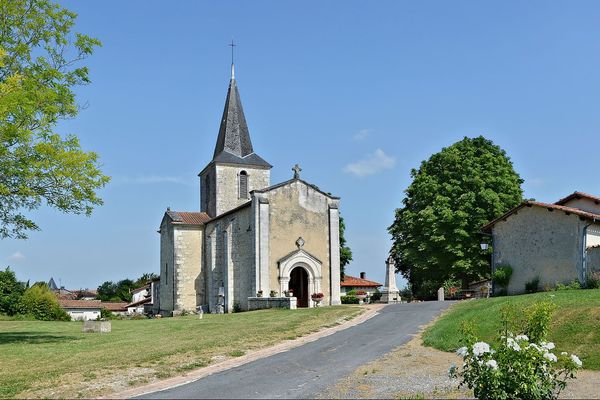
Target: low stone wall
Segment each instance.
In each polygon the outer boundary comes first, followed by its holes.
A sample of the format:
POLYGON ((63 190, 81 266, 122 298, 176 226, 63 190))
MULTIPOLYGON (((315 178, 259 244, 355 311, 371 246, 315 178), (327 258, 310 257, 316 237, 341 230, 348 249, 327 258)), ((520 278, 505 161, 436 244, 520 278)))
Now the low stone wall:
POLYGON ((293 309, 297 308, 297 297, 248 297, 248 309, 249 311, 261 309, 278 308, 293 309))
POLYGON ((92 321, 88 320, 84 321, 83 330, 81 330, 85 333, 106 333, 111 332, 111 321, 92 321))

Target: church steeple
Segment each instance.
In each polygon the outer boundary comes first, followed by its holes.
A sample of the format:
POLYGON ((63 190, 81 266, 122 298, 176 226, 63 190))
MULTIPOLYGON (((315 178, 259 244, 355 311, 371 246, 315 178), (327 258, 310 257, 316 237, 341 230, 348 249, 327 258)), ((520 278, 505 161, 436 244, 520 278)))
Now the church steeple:
POLYGON ((269 186, 271 165, 254 152, 242 106, 235 76, 235 64, 231 63, 231 77, 212 161, 200 172, 201 184, 201 211, 207 212, 211 217, 219 215, 248 201, 252 190, 265 188, 269 186))
POLYGON ((271 166, 260 157, 254 153, 247 124, 246 121, 235 77, 234 64, 231 65, 231 76, 218 136, 212 161, 219 162, 266 166, 271 166))

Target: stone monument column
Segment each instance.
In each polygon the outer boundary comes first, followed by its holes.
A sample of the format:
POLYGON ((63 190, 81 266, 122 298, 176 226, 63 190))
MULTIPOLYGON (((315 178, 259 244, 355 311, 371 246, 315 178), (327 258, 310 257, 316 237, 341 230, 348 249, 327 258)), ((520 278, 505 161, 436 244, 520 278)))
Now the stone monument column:
POLYGON ((395 264, 394 259, 390 256, 386 261, 386 272, 385 285, 381 292, 382 293, 381 302, 386 303, 397 303, 401 301, 400 296, 398 288, 396 287, 395 270, 395 264))

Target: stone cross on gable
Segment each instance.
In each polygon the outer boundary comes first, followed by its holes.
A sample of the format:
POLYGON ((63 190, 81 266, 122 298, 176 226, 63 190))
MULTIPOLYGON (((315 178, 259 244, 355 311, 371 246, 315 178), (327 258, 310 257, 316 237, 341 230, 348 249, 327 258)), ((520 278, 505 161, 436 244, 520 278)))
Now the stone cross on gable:
POLYGON ((300 177, 300 173, 302 170, 298 164, 294 164, 296 165, 291 169, 294 171, 294 179, 299 179, 300 177))

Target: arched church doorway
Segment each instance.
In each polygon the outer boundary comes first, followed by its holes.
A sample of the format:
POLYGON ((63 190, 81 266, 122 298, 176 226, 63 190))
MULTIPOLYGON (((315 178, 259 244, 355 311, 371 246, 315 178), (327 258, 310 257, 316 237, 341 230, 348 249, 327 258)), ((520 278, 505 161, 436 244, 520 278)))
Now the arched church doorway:
POLYGON ((308 274, 306 270, 302 267, 298 266, 293 269, 290 274, 289 289, 293 291, 293 295, 297 298, 297 307, 309 307, 308 278, 308 274))

